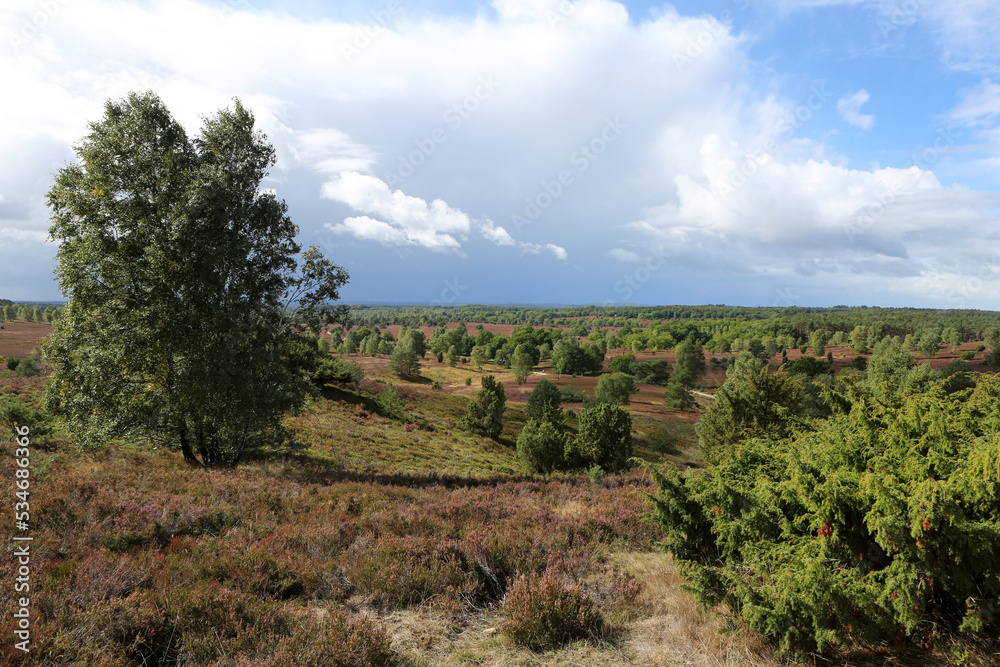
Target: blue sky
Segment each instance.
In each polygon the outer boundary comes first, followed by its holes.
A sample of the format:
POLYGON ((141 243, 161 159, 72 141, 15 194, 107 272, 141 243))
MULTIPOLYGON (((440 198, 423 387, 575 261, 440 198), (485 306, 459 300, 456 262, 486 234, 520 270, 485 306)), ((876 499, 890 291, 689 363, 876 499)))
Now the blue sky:
POLYGON ((240 97, 274 145, 279 159, 266 184, 288 203, 303 245, 315 243, 352 275, 342 295, 346 301, 644 304, 721 303, 744 305, 899 305, 1000 309, 1000 5, 990 0, 717 0, 668 3, 553 0, 323 2, 58 0, 17 2, 0 7, 0 298, 59 300, 43 194, 105 102, 134 90, 154 90, 194 135, 202 117, 240 97))

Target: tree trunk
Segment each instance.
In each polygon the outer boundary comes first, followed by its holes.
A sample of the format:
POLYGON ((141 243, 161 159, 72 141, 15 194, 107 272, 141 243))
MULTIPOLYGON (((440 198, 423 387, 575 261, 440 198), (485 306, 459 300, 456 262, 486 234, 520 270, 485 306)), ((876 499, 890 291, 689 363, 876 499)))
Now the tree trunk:
POLYGON ((180 442, 183 455, 185 462, 190 465, 197 466, 201 465, 193 452, 190 441, 188 439, 186 425, 181 427, 180 434, 180 442))

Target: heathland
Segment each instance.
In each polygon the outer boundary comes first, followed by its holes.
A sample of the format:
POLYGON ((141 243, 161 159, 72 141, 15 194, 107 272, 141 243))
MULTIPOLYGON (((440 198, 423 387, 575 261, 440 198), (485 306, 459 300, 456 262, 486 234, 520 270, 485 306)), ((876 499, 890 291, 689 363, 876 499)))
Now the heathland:
MULTIPOLYGON (((994 378, 1000 313, 864 308, 629 307, 542 309, 488 306, 356 308, 347 323, 304 338, 308 358, 289 361, 312 385, 304 406, 281 417, 287 438, 255 447, 238 461, 205 466, 186 461, 176 439, 120 437, 84 444, 45 388, 54 367, 38 349, 60 314, 13 313, 0 331, 0 423, 30 426, 30 514, 26 531, 7 521, 0 535, 31 535, 30 587, 31 651, 15 649, 18 561, 9 554, 0 564, 4 664, 173 665, 561 665, 997 664, 1000 391, 994 378), (536 410, 551 384, 550 412, 536 410)), ((2 476, 14 481, 18 459, 5 456, 2 476)))

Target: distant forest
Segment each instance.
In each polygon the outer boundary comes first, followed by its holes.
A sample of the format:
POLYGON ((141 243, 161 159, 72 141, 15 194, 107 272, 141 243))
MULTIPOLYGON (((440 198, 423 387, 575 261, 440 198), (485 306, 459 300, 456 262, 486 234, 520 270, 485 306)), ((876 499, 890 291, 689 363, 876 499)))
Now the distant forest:
POLYGON ((716 305, 692 306, 575 306, 555 308, 479 305, 443 306, 349 306, 353 324, 370 327, 391 325, 420 326, 439 326, 448 322, 461 322, 577 328, 577 334, 584 335, 596 328, 658 329, 680 341, 692 336, 706 344, 714 338, 782 337, 807 338, 814 331, 843 332, 848 335, 860 326, 874 334, 870 338, 919 334, 930 328, 939 330, 954 329, 962 342, 982 340, 987 329, 1000 328, 1000 312, 963 309, 886 308, 859 306, 837 306, 829 308, 789 307, 747 307, 716 305))

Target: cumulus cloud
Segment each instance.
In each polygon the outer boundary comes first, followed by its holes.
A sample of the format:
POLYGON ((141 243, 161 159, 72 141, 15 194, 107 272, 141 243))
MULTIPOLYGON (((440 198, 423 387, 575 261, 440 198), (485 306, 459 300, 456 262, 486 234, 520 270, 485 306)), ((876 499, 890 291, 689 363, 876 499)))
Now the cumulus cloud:
MULTIPOLYGON (((677 200, 647 209, 644 216, 629 226, 663 242, 674 263, 708 270, 702 259, 711 258, 717 270, 757 274, 814 276, 821 274, 882 276, 891 279, 939 275, 972 275, 980 263, 975 254, 998 245, 989 243, 1000 195, 941 185, 932 172, 918 167, 857 170, 817 160, 783 162, 768 154, 741 154, 739 147, 708 136, 701 151, 702 165, 698 173, 677 175, 677 200), (948 241, 960 234, 985 240, 979 247, 959 247, 948 241)), ((634 253, 617 248, 607 254, 623 261, 633 260, 634 253)))
POLYGON ((860 107, 870 99, 870 95, 864 88, 855 93, 844 97, 838 100, 837 105, 838 111, 842 119, 849 124, 864 130, 869 130, 873 126, 875 119, 874 115, 860 113, 860 107))
POLYGON ((349 170, 323 185, 322 194, 325 198, 344 203, 356 211, 381 216, 384 220, 377 220, 369 217, 349 218, 342 224, 329 227, 334 231, 350 233, 360 238, 395 245, 406 243, 433 249, 459 248, 470 229, 470 219, 465 213, 450 206, 441 199, 436 199, 428 204, 424 199, 406 195, 400 190, 391 191, 388 185, 378 178, 349 170))
POLYGON ((532 254, 538 254, 545 251, 551 252, 557 259, 565 260, 569 257, 565 248, 551 243, 541 244, 515 240, 502 226, 496 226, 492 220, 487 218, 478 222, 477 226, 482 236, 492 243, 502 246, 515 246, 521 249, 523 253, 532 254))
POLYGON ((348 217, 340 224, 327 226, 332 232, 350 234, 358 239, 378 242, 385 246, 415 245, 438 250, 458 250, 466 240, 471 229, 475 227, 486 240, 498 246, 516 246, 526 253, 537 254, 546 250, 562 260, 568 258, 565 249, 554 244, 540 244, 515 240, 505 229, 487 218, 472 222, 467 214, 438 198, 428 204, 424 199, 407 195, 400 190, 391 190, 385 182, 373 176, 347 170, 323 185, 322 192, 324 197, 347 205, 354 210, 381 217, 373 218, 368 215, 348 217))

